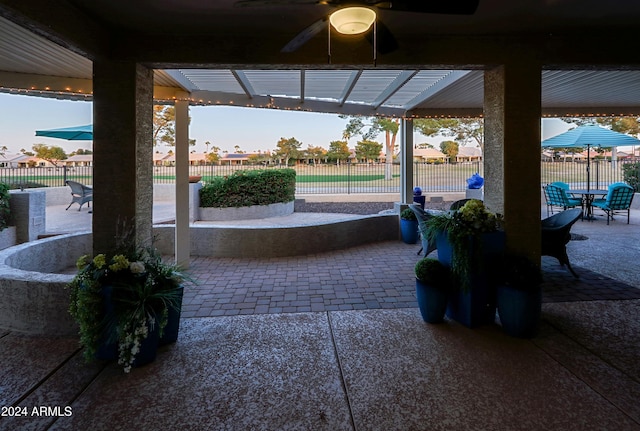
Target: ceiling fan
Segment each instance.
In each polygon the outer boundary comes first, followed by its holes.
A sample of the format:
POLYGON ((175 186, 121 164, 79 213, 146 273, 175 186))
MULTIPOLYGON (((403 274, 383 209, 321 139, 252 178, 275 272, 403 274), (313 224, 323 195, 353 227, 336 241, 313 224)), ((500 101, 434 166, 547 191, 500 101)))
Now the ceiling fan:
MULTIPOLYGON (((480 0, 420 0, 390 1, 368 0, 239 0, 235 2, 235 7, 266 6, 283 6, 290 5, 294 6, 307 5, 326 5, 338 8, 339 11, 356 7, 369 9, 375 12, 378 10, 419 13, 469 15, 475 13, 480 0)), ((320 19, 303 30, 282 48, 281 52, 293 52, 299 48, 327 27, 327 22, 335 13, 320 19)), ((384 54, 395 50, 398 46, 396 41, 391 32, 381 21, 376 12, 373 19, 376 23, 377 39, 376 49, 379 53, 384 54)), ((369 32, 366 36, 370 43, 374 43, 374 38, 369 32)), ((352 30, 349 34, 356 34, 352 30)))

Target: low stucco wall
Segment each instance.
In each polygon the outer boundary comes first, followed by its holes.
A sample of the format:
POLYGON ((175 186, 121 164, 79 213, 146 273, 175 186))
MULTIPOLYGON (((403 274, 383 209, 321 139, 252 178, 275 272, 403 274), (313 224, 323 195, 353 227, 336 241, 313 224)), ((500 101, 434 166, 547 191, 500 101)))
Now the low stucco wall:
MULTIPOLYGON (((399 226, 397 214, 364 216, 362 218, 309 225, 280 227, 222 226, 192 225, 190 230, 191 255, 196 256, 227 257, 278 257, 302 255, 338 250, 369 243, 390 240, 399 240, 399 226)), ((155 244, 162 254, 173 254, 175 225, 159 225, 154 228, 155 244)))
POLYGON ((229 207, 225 208, 203 207, 199 207, 199 215, 198 220, 209 221, 222 221, 245 220, 259 219, 289 215, 294 212, 294 200, 286 203, 276 203, 268 205, 258 205, 242 207, 229 207))
POLYGON ((79 256, 91 253, 92 237, 90 233, 77 233, 48 238, 23 244, 0 251, 0 329, 8 330, 36 335, 71 335, 77 333, 77 326, 68 312, 69 302, 69 291, 64 287, 73 279, 73 275, 56 273, 74 265, 79 256))

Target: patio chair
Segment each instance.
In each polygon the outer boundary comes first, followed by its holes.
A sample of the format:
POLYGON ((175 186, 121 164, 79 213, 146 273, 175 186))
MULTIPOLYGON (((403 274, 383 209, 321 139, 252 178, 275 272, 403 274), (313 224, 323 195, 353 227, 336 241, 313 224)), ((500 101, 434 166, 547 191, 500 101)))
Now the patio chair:
POLYGON ((553 207, 559 207, 565 210, 579 206, 584 210, 582 200, 569 197, 567 190, 564 186, 552 183, 543 187, 547 210, 547 216, 554 213, 553 207))
POLYGON ((578 219, 582 217, 582 209, 575 208, 560 212, 544 219, 541 222, 541 256, 551 256, 556 258, 563 267, 565 264, 574 277, 579 278, 579 276, 573 269, 570 264, 566 249, 566 244, 570 241, 571 237, 570 231, 572 226, 578 219))
POLYGON ((415 214, 418 221, 420 235, 422 243, 422 248, 417 252, 418 256, 424 250, 424 256, 426 256, 435 250, 436 250, 436 246, 435 241, 428 241, 425 236, 425 233, 427 228, 426 224, 428 219, 435 213, 439 213, 442 211, 432 210, 426 210, 422 209, 421 205, 417 204, 410 204, 409 207, 415 214))
POLYGON ((85 202, 89 208, 90 207, 90 203, 93 199, 93 191, 91 187, 82 184, 71 180, 68 180, 65 182, 71 189, 72 200, 66 209, 67 211, 71 206, 72 204, 77 203, 80 205, 78 211, 80 211, 85 202))
POLYGON ((594 199, 591 203, 591 208, 596 207, 604 211, 607 216, 607 225, 609 225, 609 221, 614 219, 613 216, 615 212, 620 213, 627 210, 627 224, 629 224, 630 218, 630 209, 634 194, 634 189, 628 185, 623 183, 615 183, 609 186, 606 198, 602 199, 594 199))

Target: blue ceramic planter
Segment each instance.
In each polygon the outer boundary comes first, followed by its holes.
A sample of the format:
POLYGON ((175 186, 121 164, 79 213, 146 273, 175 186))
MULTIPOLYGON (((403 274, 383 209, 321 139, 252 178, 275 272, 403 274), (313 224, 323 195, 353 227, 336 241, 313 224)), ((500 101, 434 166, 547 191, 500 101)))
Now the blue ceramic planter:
POLYGON ((178 290, 179 290, 179 294, 177 304, 177 310, 170 306, 168 309, 168 317, 167 324, 164 329, 162 337, 160 337, 159 344, 160 346, 172 343, 177 341, 178 336, 182 304, 184 288, 181 285, 178 290))
POLYGON ((416 279, 416 291, 417 301, 421 315, 424 321, 428 323, 439 323, 443 322, 447 306, 448 295, 446 290, 437 288, 416 279))
POLYGON ((419 238, 418 223, 416 220, 408 220, 400 219, 401 236, 404 243, 411 244, 415 244, 419 238))
POLYGON ((500 322, 505 333, 513 337, 526 338, 532 338, 537 334, 541 312, 541 306, 542 294, 539 288, 532 291, 522 291, 510 286, 503 285, 497 287, 497 305, 500 322))
MULTIPOLYGON (((491 274, 486 270, 477 270, 471 272, 466 283, 468 288, 463 290, 461 285, 449 295, 446 316, 470 328, 488 324, 494 323, 496 311, 496 288, 491 281, 491 274)), ((483 234, 481 238, 482 244, 482 256, 479 268, 488 268, 491 262, 504 252, 505 236, 504 232, 497 231, 483 234)), ((446 233, 440 233, 436 239, 439 261, 450 268, 453 258, 453 249, 447 238, 446 233)), ((471 245, 468 253, 472 253, 473 245, 471 245)))

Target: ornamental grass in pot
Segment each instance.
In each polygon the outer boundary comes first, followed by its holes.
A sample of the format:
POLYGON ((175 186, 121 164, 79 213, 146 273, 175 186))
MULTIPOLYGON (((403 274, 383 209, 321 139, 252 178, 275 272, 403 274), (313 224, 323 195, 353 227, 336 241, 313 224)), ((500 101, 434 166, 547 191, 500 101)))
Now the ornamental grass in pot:
POLYGON ((495 319, 495 281, 492 276, 495 272, 495 262, 500 262, 504 247, 504 237, 502 216, 488 211, 481 200, 471 199, 458 209, 434 215, 427 220, 426 234, 429 241, 436 241, 439 261, 451 268, 453 280, 453 290, 450 296, 447 311, 448 316, 469 327, 492 323, 495 319))
POLYGON ((436 259, 425 257, 417 262, 414 269, 416 278, 416 296, 421 315, 424 321, 430 323, 439 323, 443 322, 446 310, 449 291, 451 286, 451 270, 436 259))
POLYGON ((154 360, 158 343, 169 320, 169 311, 181 307, 182 283, 186 278, 178 266, 163 262, 155 250, 145 248, 123 247, 113 254, 99 254, 94 257, 82 256, 77 261, 78 272, 68 286, 70 290, 70 313, 79 325, 80 344, 85 348, 84 355, 86 360, 105 359, 117 359, 125 372, 154 360))

